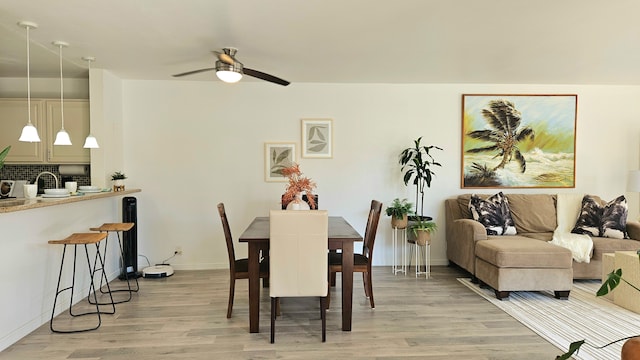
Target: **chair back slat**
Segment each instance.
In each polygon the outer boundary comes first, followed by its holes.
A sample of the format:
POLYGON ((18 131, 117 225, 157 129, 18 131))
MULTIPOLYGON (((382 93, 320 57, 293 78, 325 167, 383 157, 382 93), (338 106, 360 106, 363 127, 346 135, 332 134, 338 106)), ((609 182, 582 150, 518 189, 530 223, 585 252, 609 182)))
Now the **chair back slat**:
POLYGON ((382 207, 382 203, 376 200, 372 200, 368 217, 363 244, 363 252, 362 254, 368 257, 370 262, 372 258, 376 235, 380 216, 382 207))
POLYGON ((221 220, 224 232, 228 254, 229 263, 230 269, 233 273, 235 270, 235 254, 233 240, 226 213, 225 208, 223 203, 219 203, 217 206, 221 220))
POLYGON ((328 289, 328 214, 326 210, 291 210, 287 211, 277 210, 270 210, 270 297, 326 296, 328 289))

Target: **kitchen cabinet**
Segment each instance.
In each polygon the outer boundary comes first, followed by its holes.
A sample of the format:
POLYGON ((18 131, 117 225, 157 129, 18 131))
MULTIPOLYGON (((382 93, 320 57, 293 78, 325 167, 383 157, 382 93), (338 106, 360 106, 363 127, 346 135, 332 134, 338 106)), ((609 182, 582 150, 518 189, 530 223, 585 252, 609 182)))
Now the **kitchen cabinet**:
POLYGON ((55 136, 61 128, 61 105, 60 100, 42 99, 31 99, 31 120, 38 130, 41 139, 41 143, 27 143, 18 141, 22 129, 27 122, 27 99, 0 99, 0 122, 3 130, 0 134, 0 147, 13 146, 5 161, 8 164, 37 164, 41 163, 60 164, 70 163, 75 164, 90 164, 90 150, 83 148, 85 138, 89 133, 89 101, 72 99, 64 101, 65 129, 69 134, 72 142, 72 146, 54 146, 55 136))
MULTIPOLYGON (((0 149, 4 149, 7 146, 11 145, 11 149, 5 160, 6 164, 17 163, 44 163, 44 157, 43 142, 37 143, 22 142, 18 141, 23 128, 28 123, 27 103, 27 99, 0 99, 0 149)), ((45 134, 43 131, 44 123, 44 103, 41 101, 35 101, 31 100, 31 122, 37 129, 39 135, 42 141, 45 134)))

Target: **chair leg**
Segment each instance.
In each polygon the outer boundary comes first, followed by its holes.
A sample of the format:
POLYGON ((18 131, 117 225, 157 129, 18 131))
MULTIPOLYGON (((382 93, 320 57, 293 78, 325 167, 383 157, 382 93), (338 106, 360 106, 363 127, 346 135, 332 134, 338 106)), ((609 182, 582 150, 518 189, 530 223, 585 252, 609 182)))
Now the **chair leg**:
POLYGON ((270 332, 270 343, 274 344, 275 338, 275 329, 276 309, 277 305, 275 304, 278 302, 278 298, 271 297, 271 311, 270 332))
MULTIPOLYGON (((366 274, 367 282, 366 280, 365 285, 368 290, 368 294, 370 302, 370 305, 372 309, 376 309, 375 308, 372 283, 372 274, 370 269, 366 274)), ((364 272, 363 275, 365 275, 364 272)))
POLYGON ((330 283, 332 274, 333 275, 335 276, 335 273, 330 273, 329 276, 328 289, 326 297, 326 309, 329 309, 330 305, 330 301, 331 281, 330 283))
POLYGON ((327 302, 327 298, 326 296, 324 297, 320 297, 321 316, 322 324, 322 342, 326 342, 326 314, 327 302))
POLYGON ((331 272, 330 279, 330 286, 335 287, 336 285, 336 272, 331 272))
POLYGON ((229 296, 227 314, 227 318, 231 318, 234 298, 235 284, 235 279, 232 274, 231 278, 230 276, 230 281, 229 296))

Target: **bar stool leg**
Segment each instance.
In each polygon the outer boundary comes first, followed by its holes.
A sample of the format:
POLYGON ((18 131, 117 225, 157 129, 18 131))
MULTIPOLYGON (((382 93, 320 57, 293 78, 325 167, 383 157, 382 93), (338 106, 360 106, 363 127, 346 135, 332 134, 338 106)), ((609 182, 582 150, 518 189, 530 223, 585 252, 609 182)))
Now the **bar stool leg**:
MULTIPOLYGON (((131 292, 138 292, 139 290, 139 285, 138 281, 137 276, 134 275, 133 278, 135 280, 136 288, 132 290, 129 278, 129 274, 125 264, 125 268, 124 275, 127 282, 129 294, 129 301, 131 298, 131 292)), ((120 232, 116 231, 116 235, 117 235, 120 252, 123 263, 125 258, 124 254, 124 250, 122 240, 121 242, 120 232)), ((121 291, 125 291, 127 290, 123 290, 121 291)))
POLYGON ((115 304, 119 302, 114 302, 112 291, 107 277, 104 263, 106 255, 107 249, 107 245, 108 237, 104 239, 105 245, 104 254, 100 254, 100 243, 96 243, 96 252, 94 260, 94 266, 91 274, 92 280, 94 277, 96 272, 100 272, 100 286, 97 290, 94 286, 93 290, 94 298, 94 302, 92 302, 90 294, 91 294, 91 288, 89 295, 87 299, 90 304, 101 305, 111 305, 112 310, 108 311, 102 311, 103 314, 115 314, 115 304), (110 301, 106 302, 99 302, 97 296, 97 291, 99 291, 103 294, 108 294, 110 301), (102 291, 103 285, 103 281, 108 291, 102 291), (100 266, 98 269, 98 261, 100 266))
MULTIPOLYGON (((74 245, 74 261, 72 277, 72 285, 66 288, 60 289, 60 285, 63 271, 67 244, 64 244, 61 265, 56 290, 56 294, 54 298, 52 313, 50 321, 50 331, 57 333, 73 333, 84 332, 94 330, 101 326, 101 313, 98 305, 96 304, 96 312, 89 312, 74 314, 72 310, 73 306, 73 291, 75 284, 76 263, 77 255, 77 245, 74 245), (74 317, 87 315, 96 314, 98 322, 96 326, 88 328, 73 330, 62 330, 54 328, 54 318, 57 301, 58 296, 63 292, 71 289, 71 295, 69 303, 69 314, 74 317)), ((91 273, 91 267, 90 260, 87 248, 85 243, 85 250, 87 258, 87 263, 90 275, 91 273)), ((93 276, 90 276, 90 291, 93 290, 96 297, 93 276)))

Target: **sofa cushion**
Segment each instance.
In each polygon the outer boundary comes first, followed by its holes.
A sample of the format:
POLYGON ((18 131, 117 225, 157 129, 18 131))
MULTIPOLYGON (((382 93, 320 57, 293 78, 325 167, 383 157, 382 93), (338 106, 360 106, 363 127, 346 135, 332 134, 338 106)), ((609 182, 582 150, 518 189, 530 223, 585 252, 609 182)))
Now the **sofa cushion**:
POLYGON ((509 207, 509 202, 502 192, 500 192, 484 200, 474 194, 471 197, 468 205, 474 220, 483 224, 486 229, 488 235, 516 235, 516 230, 509 207))
POLYGON ((572 231, 573 233, 584 234, 594 237, 604 237, 620 239, 627 239, 629 237, 626 231, 626 223, 628 208, 625 197, 622 195, 605 204, 599 197, 588 195, 584 195, 582 202, 582 206, 579 217, 572 231))
POLYGON ((493 237, 489 240, 484 240, 476 242, 476 256, 491 264, 501 268, 571 268, 572 264, 572 253, 567 249, 553 245, 548 242, 519 236, 503 236, 501 237, 493 237))
POLYGON ((518 234, 525 233, 530 233, 553 232, 557 227, 556 204, 556 196, 549 194, 505 194, 508 200, 512 218, 513 218, 516 228, 518 234))

